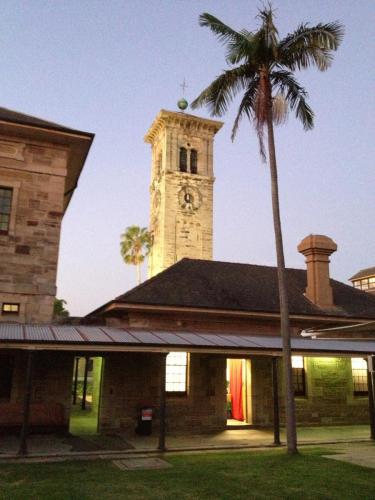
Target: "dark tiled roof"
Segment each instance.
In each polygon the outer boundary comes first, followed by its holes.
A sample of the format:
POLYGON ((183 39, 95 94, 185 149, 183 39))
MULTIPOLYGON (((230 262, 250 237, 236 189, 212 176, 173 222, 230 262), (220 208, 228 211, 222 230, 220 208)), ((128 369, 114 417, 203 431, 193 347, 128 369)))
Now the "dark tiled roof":
POLYGON ((375 267, 371 267, 369 268, 368 268, 361 270, 354 275, 350 278, 351 281, 357 279, 363 278, 371 276, 375 276, 375 267))
POLYGON ((76 130, 48 121, 29 115, 17 112, 6 108, 0 107, 0 121, 20 124, 32 126, 39 127, 52 130, 56 130, 70 133, 74 134, 87 135, 91 136, 92 134, 87 133, 76 130))
MULTIPOLYGON (((277 271, 275 267, 189 259, 183 259, 163 272, 115 299, 112 303, 144 304, 232 310, 250 312, 279 312, 279 299, 278 294, 277 271)), ((287 269, 287 281, 290 313, 301 315, 328 315, 375 319, 375 297, 337 281, 331 280, 336 310, 329 312, 321 309, 310 302, 304 295, 306 284, 306 271, 297 269, 287 269)))

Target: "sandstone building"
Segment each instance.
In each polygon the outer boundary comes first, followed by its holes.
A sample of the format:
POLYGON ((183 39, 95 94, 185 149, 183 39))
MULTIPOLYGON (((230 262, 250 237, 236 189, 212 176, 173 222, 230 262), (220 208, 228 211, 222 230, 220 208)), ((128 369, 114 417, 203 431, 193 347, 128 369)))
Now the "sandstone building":
MULTIPOLYGON (((147 281, 93 311, 77 325, 49 325, 54 295, 60 221, 75 187, 93 136, 4 110, 0 114, 0 298, 3 309, 0 326, 0 429, 7 431, 31 426, 35 430, 69 430, 77 408, 77 383, 83 362, 85 374, 100 367, 93 379, 92 403, 95 407, 94 431, 134 434, 143 407, 153 411, 153 430, 160 433, 159 448, 164 449, 165 430, 184 433, 221 431, 234 423, 248 426, 278 426, 274 408, 280 407, 283 420, 283 393, 277 387, 277 380, 282 380, 279 302, 276 267, 212 261, 213 138, 222 123, 182 113, 161 111, 145 137, 152 147, 151 216, 150 228, 154 239, 147 281)), ((337 248, 336 243, 323 235, 308 235, 297 248, 306 257, 306 269, 287 269, 287 277, 294 360, 293 368, 298 424, 344 424, 374 422, 371 411, 372 378, 367 378, 366 356, 375 353, 374 329, 375 313, 375 296, 334 280, 329 275, 329 257, 337 248), (300 337, 303 330, 347 327, 354 324, 369 328, 353 334, 351 340, 317 340, 300 337)))
POLYGON ((77 131, 23 114, 0 108, 0 308, 0 322, 18 321, 24 323, 47 323, 52 321, 53 304, 56 293, 56 277, 61 221, 75 188, 93 138, 92 134, 77 131))

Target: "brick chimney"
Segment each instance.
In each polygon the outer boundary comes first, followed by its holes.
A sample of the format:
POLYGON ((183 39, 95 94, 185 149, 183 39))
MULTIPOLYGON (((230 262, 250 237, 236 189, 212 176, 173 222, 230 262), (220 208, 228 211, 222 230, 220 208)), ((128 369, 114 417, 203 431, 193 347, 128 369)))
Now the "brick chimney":
POLYGON ((307 270, 307 287, 305 293, 306 297, 314 304, 324 309, 330 309, 334 308, 333 295, 330 283, 329 268, 329 256, 337 250, 337 245, 332 239, 324 235, 309 235, 301 241, 297 248, 299 252, 303 254, 306 258, 307 270))

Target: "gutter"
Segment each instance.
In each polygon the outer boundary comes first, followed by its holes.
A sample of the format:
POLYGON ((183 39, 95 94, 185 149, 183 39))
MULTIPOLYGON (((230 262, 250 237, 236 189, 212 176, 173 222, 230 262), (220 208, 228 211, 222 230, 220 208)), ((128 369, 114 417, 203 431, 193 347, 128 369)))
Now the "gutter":
POLYGON ((342 334, 351 333, 366 333, 375 335, 375 321, 369 321, 371 322, 353 324, 351 325, 320 329, 316 330, 312 329, 306 329, 301 331, 301 336, 315 338, 327 334, 337 334, 344 333, 342 334))

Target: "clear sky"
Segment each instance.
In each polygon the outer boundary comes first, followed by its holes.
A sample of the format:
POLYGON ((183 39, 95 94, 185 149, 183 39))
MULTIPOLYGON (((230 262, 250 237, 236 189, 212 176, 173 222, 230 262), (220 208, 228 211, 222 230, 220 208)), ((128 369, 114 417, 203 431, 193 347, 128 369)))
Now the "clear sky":
MULTIPOLYGON (((144 135, 160 108, 175 110, 181 91, 179 85, 185 76, 188 86, 186 97, 191 100, 226 67, 223 48, 208 29, 199 27, 198 18, 202 12, 212 13, 236 29, 255 28, 258 2, 246 0, 49 0, 3 0, 0 31, 2 71, 0 75, 1 105, 96 134, 95 140, 76 191, 63 221, 58 278, 58 296, 67 300, 70 313, 81 316, 136 285, 135 268, 123 264, 119 252, 120 233, 130 224, 149 225, 150 146, 143 142, 144 135)), ((295 247, 309 233, 327 234, 338 243, 338 251, 331 258, 331 276, 344 282, 361 268, 375 265, 374 99, 375 65, 375 3, 371 0, 273 0, 281 36, 295 29, 300 22, 318 23, 339 20, 345 25, 346 35, 331 69, 326 74, 313 70, 299 74, 299 78, 309 91, 311 105, 316 113, 315 130, 306 133, 292 115, 286 125, 276 130, 285 254, 287 266, 304 268, 304 260, 295 247)), ((260 162, 256 137, 252 127, 244 121, 234 144, 229 139, 236 106, 235 102, 215 142, 214 258, 218 260, 274 265, 275 258, 268 168, 260 162)), ((195 114, 209 116, 203 108, 195 114)))

